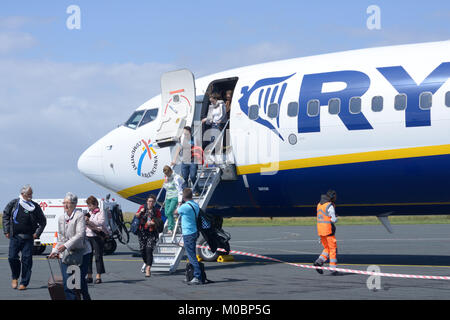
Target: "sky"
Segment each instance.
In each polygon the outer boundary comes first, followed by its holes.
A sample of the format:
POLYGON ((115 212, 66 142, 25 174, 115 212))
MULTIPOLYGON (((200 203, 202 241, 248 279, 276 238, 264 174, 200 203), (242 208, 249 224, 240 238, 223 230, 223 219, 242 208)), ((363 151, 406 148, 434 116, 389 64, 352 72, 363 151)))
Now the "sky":
MULTIPOLYGON (((166 1, 42 0, 38 1, 4 0, 0 6, 0 186, 0 211, 12 199, 18 196, 20 188, 27 183, 34 187, 34 198, 63 198, 68 190, 85 199, 92 194, 100 198, 110 192, 95 184, 78 172, 77 161, 82 152, 98 139, 125 121, 138 106, 159 93, 161 73, 187 67, 198 77, 229 69, 258 63, 325 53, 372 47, 444 40, 450 40, 450 4, 449 0, 417 1, 301 1, 297 0, 265 1, 166 1), (375 29, 368 29, 367 21, 374 23, 374 12, 366 9, 374 4, 379 10, 379 23, 375 29), (79 20, 74 20, 71 5, 79 7, 79 20), (79 21, 79 29, 70 27, 79 21)), ((135 211, 139 206, 114 195, 125 211, 135 211)))

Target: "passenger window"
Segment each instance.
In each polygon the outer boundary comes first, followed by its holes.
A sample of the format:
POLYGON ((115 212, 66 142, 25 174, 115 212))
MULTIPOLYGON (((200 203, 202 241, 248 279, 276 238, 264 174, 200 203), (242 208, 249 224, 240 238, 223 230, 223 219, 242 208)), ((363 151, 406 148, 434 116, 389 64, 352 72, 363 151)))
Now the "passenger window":
POLYGON ((287 112, 289 117, 297 117, 298 115, 299 106, 298 102, 292 102, 288 104, 288 107, 287 112))
POLYGON ((146 124, 151 122, 156 119, 158 113, 158 109, 151 109, 147 110, 140 123, 139 126, 140 127, 146 124))
POLYGON ((250 120, 257 120, 259 116, 259 105, 251 105, 249 108, 249 112, 248 116, 250 120))
POLYGON ((279 110, 279 106, 278 103, 270 103, 268 107, 268 117, 273 119, 278 117, 279 110))
POLYGON ((349 110, 351 114, 358 114, 362 111, 361 110, 362 101, 360 97, 353 97, 350 99, 349 106, 349 110))
POLYGON ((335 115, 339 114, 340 110, 340 99, 338 98, 332 98, 334 99, 330 99, 328 103, 328 110, 330 114, 335 115))
POLYGON ((144 114, 145 110, 138 110, 140 111, 135 111, 124 125, 132 129, 136 129, 144 114))
POLYGON ((427 110, 431 108, 432 104, 432 93, 430 92, 424 92, 420 94, 419 99, 419 108, 423 110, 427 110))
POLYGON ((450 107, 450 91, 446 93, 445 98, 445 103, 447 107, 450 107))
POLYGON ((313 99, 315 100, 312 100, 308 101, 307 106, 307 112, 308 116, 313 117, 317 116, 319 114, 319 110, 320 104, 319 100, 313 99))
POLYGON ((381 96, 376 96, 372 98, 372 111, 377 112, 381 112, 383 109, 383 97, 381 96))
POLYGON ((394 106, 395 110, 401 111, 406 109, 407 105, 407 95, 405 94, 399 94, 395 96, 394 106))

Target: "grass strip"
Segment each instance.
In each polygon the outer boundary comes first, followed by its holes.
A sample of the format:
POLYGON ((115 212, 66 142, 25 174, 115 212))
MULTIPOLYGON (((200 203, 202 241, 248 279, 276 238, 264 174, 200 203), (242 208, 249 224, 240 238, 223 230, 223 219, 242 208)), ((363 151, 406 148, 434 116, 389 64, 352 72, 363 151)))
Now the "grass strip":
MULTIPOLYGON (((316 217, 279 217, 273 218, 251 217, 234 217, 230 218, 224 218, 223 227, 248 227, 253 226, 257 227, 262 226, 316 226, 316 217)), ((390 216, 389 219, 392 225, 409 224, 450 224, 450 215, 434 215, 430 216, 426 215, 419 215, 415 216, 390 216)), ((339 218, 338 225, 379 225, 381 224, 375 216, 344 216, 339 218)), ((125 221, 131 221, 134 213, 124 213, 124 217, 125 221)))

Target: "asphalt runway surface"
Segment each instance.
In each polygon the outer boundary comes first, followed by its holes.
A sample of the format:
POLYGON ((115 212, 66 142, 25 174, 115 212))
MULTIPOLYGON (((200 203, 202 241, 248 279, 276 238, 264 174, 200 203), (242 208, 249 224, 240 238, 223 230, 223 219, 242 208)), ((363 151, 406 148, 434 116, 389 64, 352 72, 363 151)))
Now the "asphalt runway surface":
MULTIPOLYGON (((183 283, 184 277, 185 257, 174 274, 154 273, 147 279, 141 271, 142 259, 133 255, 125 245, 119 245, 114 255, 105 256, 106 274, 102 276, 103 284, 89 284, 89 293, 94 300, 277 300, 327 300, 340 299, 349 300, 450 299, 450 280, 403 279, 382 277, 380 290, 370 290, 367 285, 368 275, 346 274, 332 277, 327 270, 321 276, 314 270, 235 254, 233 262, 205 262, 207 276, 213 283, 196 286, 189 286, 183 283)), ((450 225, 393 225, 394 233, 390 234, 381 226, 338 226, 336 235, 338 243, 338 267, 365 271, 369 265, 379 265, 381 272, 420 275, 450 276, 450 225)), ((315 227, 234 227, 225 229, 232 234, 231 249, 268 256, 286 262, 310 264, 317 258, 322 249, 318 241, 315 227)), ((49 300, 47 281, 50 275, 45 255, 49 253, 49 248, 42 256, 34 256, 31 283, 26 291, 19 291, 11 288, 10 270, 7 258, 9 240, 2 236, 0 240, 0 300, 49 300)), ((136 238, 132 237, 131 246, 136 246, 136 238)))

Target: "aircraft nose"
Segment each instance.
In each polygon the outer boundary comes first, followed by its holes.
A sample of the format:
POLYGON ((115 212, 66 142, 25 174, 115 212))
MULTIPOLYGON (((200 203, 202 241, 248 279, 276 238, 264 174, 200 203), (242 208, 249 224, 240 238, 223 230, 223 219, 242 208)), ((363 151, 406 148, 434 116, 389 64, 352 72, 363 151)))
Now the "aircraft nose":
POLYGON ((91 146, 79 157, 77 166, 79 171, 88 178, 93 181, 102 185, 106 184, 103 172, 102 159, 102 152, 101 147, 99 143, 96 143, 91 146))

